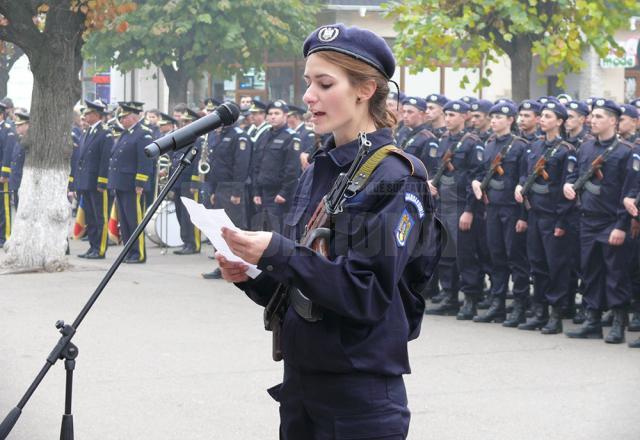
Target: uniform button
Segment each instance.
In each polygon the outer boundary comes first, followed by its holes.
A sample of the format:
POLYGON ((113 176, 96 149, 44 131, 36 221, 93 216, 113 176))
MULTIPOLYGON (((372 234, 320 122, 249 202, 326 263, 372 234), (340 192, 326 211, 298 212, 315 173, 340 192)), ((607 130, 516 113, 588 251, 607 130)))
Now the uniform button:
POLYGON ((266 268, 266 270, 270 272, 274 270, 274 267, 272 265, 268 265, 266 268))

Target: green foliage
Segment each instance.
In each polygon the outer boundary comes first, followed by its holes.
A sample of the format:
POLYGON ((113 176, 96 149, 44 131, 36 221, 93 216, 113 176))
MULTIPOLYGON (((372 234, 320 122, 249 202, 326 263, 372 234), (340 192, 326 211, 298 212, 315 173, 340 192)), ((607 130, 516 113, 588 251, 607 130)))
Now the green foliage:
POLYGON ((138 0, 136 10, 116 18, 116 23, 90 35, 83 49, 86 57, 95 57, 100 64, 116 66, 122 71, 153 65, 161 67, 173 66, 190 78, 195 78, 205 70, 221 75, 225 75, 252 67, 261 67, 265 51, 275 48, 288 52, 299 51, 302 41, 315 25, 316 6, 297 0, 138 0))
MULTIPOLYGON (((389 17, 395 20, 395 28, 398 32, 395 48, 396 56, 402 60, 411 60, 410 70, 415 73, 425 68, 434 69, 442 64, 460 67, 486 65, 505 54, 513 59, 517 51, 528 50, 541 61, 537 69, 541 72, 552 66, 559 69, 558 78, 561 85, 568 73, 583 69, 582 52, 592 46, 600 56, 605 56, 612 48, 620 50, 614 39, 614 34, 618 29, 627 29, 629 17, 640 15, 640 2, 636 0, 453 0, 406 0, 401 2, 391 2, 385 5, 389 17)), ((484 77, 489 76, 490 72, 484 71, 484 77)), ((470 82, 466 76, 463 82, 470 82)))

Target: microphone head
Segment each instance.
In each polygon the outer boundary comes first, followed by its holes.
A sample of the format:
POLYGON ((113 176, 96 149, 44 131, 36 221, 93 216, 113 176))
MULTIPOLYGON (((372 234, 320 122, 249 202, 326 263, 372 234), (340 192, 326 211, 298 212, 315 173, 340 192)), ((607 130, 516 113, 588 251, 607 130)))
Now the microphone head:
POLYGON ((232 124, 236 122, 239 117, 240 113, 238 106, 231 102, 227 102, 216 108, 215 112, 216 111, 224 125, 227 126, 232 124))

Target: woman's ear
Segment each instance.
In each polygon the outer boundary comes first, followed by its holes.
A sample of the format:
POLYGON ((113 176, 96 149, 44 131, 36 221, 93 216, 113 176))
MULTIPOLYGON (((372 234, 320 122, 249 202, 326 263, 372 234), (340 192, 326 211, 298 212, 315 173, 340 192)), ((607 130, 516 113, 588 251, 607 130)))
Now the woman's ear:
POLYGON ((358 96, 357 102, 367 101, 373 96, 377 89, 377 85, 375 80, 368 80, 361 84, 359 88, 357 96, 358 96))

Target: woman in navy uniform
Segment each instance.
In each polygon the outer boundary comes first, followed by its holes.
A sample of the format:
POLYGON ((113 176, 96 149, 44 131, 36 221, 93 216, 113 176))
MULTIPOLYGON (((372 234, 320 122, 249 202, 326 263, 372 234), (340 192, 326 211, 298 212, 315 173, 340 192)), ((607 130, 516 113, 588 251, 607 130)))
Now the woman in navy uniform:
POLYGON ((256 263, 263 273, 255 279, 248 279, 246 265, 229 261, 217 254, 225 280, 233 282, 258 304, 266 305, 275 286, 281 282, 296 287, 322 310, 321 320, 310 322, 292 307, 287 308, 281 337, 284 360, 284 382, 269 391, 280 404, 280 439, 404 439, 407 435, 410 417, 402 375, 410 372, 407 342, 418 336, 425 302, 412 286, 425 279, 425 265, 436 262, 425 253, 432 208, 424 166, 418 159, 397 149, 387 155, 371 173, 366 185, 345 203, 343 212, 333 217, 328 259, 296 242, 321 199, 330 189, 339 173, 346 171, 357 154, 361 132, 364 143, 372 143, 367 158, 393 143, 392 128, 396 121, 385 105, 395 64, 391 50, 382 38, 368 31, 339 24, 321 28, 313 32, 304 43, 306 92, 303 99, 310 109, 317 133, 334 132, 328 144, 315 154, 314 160, 301 177, 286 224, 286 234, 223 230, 223 236, 234 253, 250 263, 256 263))
POLYGON ((490 307, 486 314, 474 318, 474 322, 503 322, 506 318, 505 302, 509 284, 509 274, 513 280, 513 293, 514 297, 513 312, 505 326, 514 327, 523 322, 529 295, 529 267, 526 251, 526 214, 523 206, 517 204, 512 195, 519 180, 522 166, 528 147, 525 140, 512 134, 511 130, 517 116, 517 108, 513 103, 497 104, 487 111, 491 118, 491 129, 494 134, 486 146, 486 155, 483 170, 472 183, 475 196, 479 201, 486 197, 487 207, 487 239, 490 244, 492 289, 490 307), (482 195, 481 182, 489 172, 493 173, 486 190, 482 195), (490 170, 499 153, 501 158, 499 164, 503 173, 490 170))
POLYGON ((534 185, 526 196, 531 208, 528 212, 527 249, 534 285, 533 305, 534 317, 517 327, 522 330, 536 330, 541 329, 543 334, 557 334, 562 332, 562 309, 566 303, 569 290, 570 273, 567 269, 571 261, 572 253, 570 244, 575 240, 574 227, 568 219, 573 203, 562 197, 562 186, 567 179, 575 178, 577 171, 577 161, 574 147, 562 140, 563 125, 568 115, 565 107, 558 102, 548 100, 542 107, 540 127, 545 137, 533 143, 527 155, 526 164, 521 173, 520 182, 515 191, 515 198, 518 203, 525 202, 522 195, 523 186, 540 158, 546 159, 546 163, 537 175, 534 185), (549 319, 548 304, 552 307, 551 319, 549 319))

